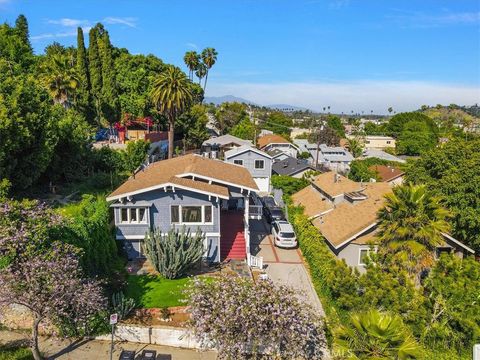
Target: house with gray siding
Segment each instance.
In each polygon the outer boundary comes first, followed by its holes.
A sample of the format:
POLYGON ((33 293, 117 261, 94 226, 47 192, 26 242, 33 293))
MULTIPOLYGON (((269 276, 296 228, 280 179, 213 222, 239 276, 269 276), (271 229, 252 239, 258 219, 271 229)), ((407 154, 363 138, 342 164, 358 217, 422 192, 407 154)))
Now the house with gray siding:
POLYGON ((272 165, 272 157, 266 153, 250 146, 242 146, 226 151, 224 154, 224 161, 233 164, 245 167, 250 173, 258 187, 260 192, 269 193, 271 188, 270 181, 271 183, 272 165))
POLYGON ((157 229, 162 233, 166 233, 173 228, 185 228, 193 233, 200 231, 204 236, 205 259, 210 262, 218 262, 228 259, 248 259, 250 255, 249 223, 250 215, 250 198, 259 190, 249 171, 244 167, 214 159, 206 158, 199 155, 192 154, 153 163, 137 172, 107 197, 113 209, 116 229, 116 239, 122 242, 129 258, 134 259, 145 257, 144 240, 147 232, 157 229))
MULTIPOLYGON (((358 183, 333 172, 327 172, 319 175, 312 181, 311 185, 301 190, 292 196, 293 203, 297 206, 302 206, 305 213, 309 218, 314 226, 321 232, 329 248, 339 259, 343 259, 348 265, 356 268, 361 272, 365 272, 365 263, 371 251, 376 251, 379 245, 377 238, 378 234, 377 221, 377 213, 384 205, 385 195, 392 193, 392 188, 390 184, 385 182, 376 182, 358 183)), ((448 234, 443 233, 443 241, 437 248, 437 256, 442 252, 450 252, 460 257, 474 254, 473 250, 448 234)))

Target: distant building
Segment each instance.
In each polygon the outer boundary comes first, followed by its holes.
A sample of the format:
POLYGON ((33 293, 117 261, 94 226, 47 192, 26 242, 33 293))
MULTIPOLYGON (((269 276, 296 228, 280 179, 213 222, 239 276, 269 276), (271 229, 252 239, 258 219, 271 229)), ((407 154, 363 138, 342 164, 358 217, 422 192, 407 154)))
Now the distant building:
POLYGON ((272 150, 277 149, 292 157, 296 158, 298 153, 298 148, 280 135, 273 134, 269 134, 258 138, 257 143, 259 149, 267 152, 272 150))
POLYGON ((378 158, 383 160, 399 162, 399 163, 403 163, 407 162, 403 159, 394 155, 388 153, 382 150, 372 149, 365 149, 362 154, 363 155, 359 158, 361 159, 372 158, 378 158))
POLYGON ((224 162, 231 163, 245 167, 250 173, 258 187, 260 192, 266 193, 270 193, 270 180, 272 172, 272 165, 273 161, 270 155, 260 150, 250 146, 242 146, 226 151, 224 154, 224 162))
POLYGON ((374 165, 369 167, 369 171, 370 170, 376 173, 382 183, 383 182, 387 183, 392 186, 397 185, 402 185, 405 173, 397 167, 386 165, 374 165))
MULTIPOLYGON (((319 148, 318 159, 318 165, 326 168, 330 170, 334 170, 342 172, 348 171, 350 163, 354 160, 353 156, 343 147, 331 147, 321 143, 318 147, 319 148)), ((310 154, 309 162, 314 166, 317 161, 317 144, 311 143, 304 139, 294 139, 294 142, 301 152, 309 152, 310 154)))
POLYGON ((275 161, 272 166, 272 170, 273 174, 291 176, 291 177, 300 178, 308 171, 312 169, 311 165, 305 160, 293 158, 294 157, 288 157, 283 160, 275 161))
POLYGON ((364 145, 366 149, 378 149, 391 148, 395 148, 396 144, 396 140, 392 137, 386 136, 381 136, 367 135, 363 140, 364 145))
POLYGON ((251 141, 238 138, 229 134, 211 138, 203 142, 201 151, 203 156, 213 158, 223 158, 223 154, 227 151, 238 147, 245 146, 253 147, 253 143, 251 141))

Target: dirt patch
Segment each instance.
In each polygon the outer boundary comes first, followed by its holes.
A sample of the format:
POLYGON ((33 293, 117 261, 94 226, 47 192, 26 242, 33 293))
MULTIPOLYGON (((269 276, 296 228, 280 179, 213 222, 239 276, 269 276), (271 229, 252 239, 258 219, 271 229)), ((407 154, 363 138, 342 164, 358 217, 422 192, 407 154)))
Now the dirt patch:
POLYGON ((161 325, 175 327, 185 327, 190 318, 190 314, 185 306, 179 307, 162 308, 142 309, 138 309, 127 319, 121 322, 125 324, 132 324, 148 326, 161 325))

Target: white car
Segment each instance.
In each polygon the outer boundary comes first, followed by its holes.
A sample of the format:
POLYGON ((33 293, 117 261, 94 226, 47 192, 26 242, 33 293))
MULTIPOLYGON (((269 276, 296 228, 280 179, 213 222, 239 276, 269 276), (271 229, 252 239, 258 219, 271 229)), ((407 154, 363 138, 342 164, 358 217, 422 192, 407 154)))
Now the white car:
POLYGON ((290 223, 284 220, 279 221, 272 222, 272 234, 274 238, 274 242, 276 246, 286 248, 293 248, 297 247, 296 235, 292 226, 290 223))

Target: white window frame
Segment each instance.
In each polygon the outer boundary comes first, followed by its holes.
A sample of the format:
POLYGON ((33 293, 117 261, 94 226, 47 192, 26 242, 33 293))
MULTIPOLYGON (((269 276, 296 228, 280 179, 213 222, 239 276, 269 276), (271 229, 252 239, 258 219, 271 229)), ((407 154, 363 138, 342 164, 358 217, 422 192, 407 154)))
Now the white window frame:
POLYGON ((214 221, 214 206, 210 204, 202 205, 193 205, 188 204, 184 205, 177 204, 173 204, 171 205, 170 206, 170 221, 171 225, 213 225, 214 221), (184 207, 200 207, 201 209, 201 222, 184 222, 183 220, 182 209, 184 207), (172 222, 171 212, 172 206, 178 206, 179 210, 179 222, 172 222), (205 218, 205 208, 207 207, 210 206, 211 208, 211 221, 206 223, 205 218))
POLYGON ((367 252, 367 256, 370 256, 371 251, 372 252, 377 253, 377 247, 375 246, 374 245, 373 249, 369 247, 370 248, 360 248, 359 251, 358 265, 362 266, 366 266, 366 264, 361 262, 361 252, 364 250, 368 251, 367 252))
POLYGON ((254 169, 259 170, 261 170, 265 169, 265 160, 263 159, 255 159, 254 162, 254 169), (262 166, 261 168, 257 167, 257 161, 261 161, 262 162, 262 166))
POLYGON ((147 207, 121 207, 119 208, 118 217, 116 220, 116 225, 147 225, 149 222, 149 208, 147 207), (143 221, 140 220, 140 212, 141 208, 145 210, 145 216, 143 221), (137 221, 132 221, 131 219, 131 215, 132 211, 135 211, 137 221), (127 219, 123 219, 122 213, 123 209, 127 211, 127 219))
POLYGON ((234 164, 243 166, 244 164, 244 163, 243 159, 234 159, 233 162, 234 164))

